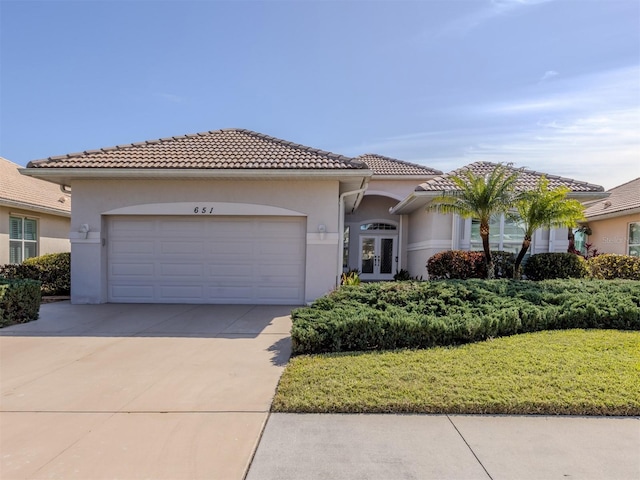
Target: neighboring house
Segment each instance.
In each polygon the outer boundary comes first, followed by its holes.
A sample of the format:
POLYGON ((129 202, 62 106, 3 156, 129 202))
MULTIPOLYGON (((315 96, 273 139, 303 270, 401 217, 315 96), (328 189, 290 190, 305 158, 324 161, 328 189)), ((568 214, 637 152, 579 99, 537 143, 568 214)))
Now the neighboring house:
POLYGON ((640 177, 614 188, 606 192, 610 195, 604 199, 588 204, 585 213, 586 221, 585 225, 589 227, 590 233, 585 239, 576 240, 576 245, 588 243, 600 253, 611 253, 640 256, 640 177))
POLYGON ((0 265, 10 263, 19 263, 27 258, 49 253, 66 252, 70 251, 69 235, 71 202, 69 194, 63 193, 58 185, 21 175, 19 171, 22 167, 0 156, 0 265))
MULTIPOLYGON (((434 169, 373 154, 350 158, 241 129, 227 129, 131 144, 54 157, 30 163, 22 173, 72 188, 74 199, 71 229, 72 255, 72 303, 100 303, 107 302, 297 304, 307 303, 335 288, 342 271, 359 269, 363 279, 391 279, 399 269, 409 269, 412 275, 424 275, 427 257, 441 250, 474 247, 472 222, 423 210, 436 193, 451 188, 447 176, 434 169)), ((589 200, 603 197, 602 187, 551 176, 552 184, 567 184, 578 198, 589 200)), ((541 233, 534 247, 538 251, 567 249, 567 238, 556 238, 556 231, 541 233)), ((502 243, 511 231, 503 222, 497 230, 502 243)), ((541 176, 536 172, 525 172, 528 183, 541 176)), ((493 164, 472 164, 487 169, 493 164)))

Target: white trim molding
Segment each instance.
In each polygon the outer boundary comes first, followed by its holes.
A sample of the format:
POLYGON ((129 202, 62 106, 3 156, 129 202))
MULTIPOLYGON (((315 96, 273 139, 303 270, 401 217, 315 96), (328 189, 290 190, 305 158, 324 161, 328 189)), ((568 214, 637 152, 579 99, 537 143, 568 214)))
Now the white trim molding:
POLYGON ((134 205, 115 209, 101 213, 104 215, 182 215, 199 216, 203 217, 208 216, 306 216, 306 214, 301 212, 274 206, 266 205, 243 203, 215 202, 197 201, 199 202, 183 202, 161 203, 134 205))
POLYGON ((337 233, 306 233, 306 245, 336 245, 339 243, 340 237, 337 233))
POLYGON ((428 240, 424 241, 408 244, 407 249, 409 251, 413 251, 433 249, 447 250, 451 250, 451 240, 428 240))

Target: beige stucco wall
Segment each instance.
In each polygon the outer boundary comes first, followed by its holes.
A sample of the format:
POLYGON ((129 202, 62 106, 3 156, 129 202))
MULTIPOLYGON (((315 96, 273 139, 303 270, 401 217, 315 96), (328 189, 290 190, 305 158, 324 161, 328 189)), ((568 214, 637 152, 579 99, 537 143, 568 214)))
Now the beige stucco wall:
POLYGON ((305 300, 310 301, 326 293, 335 287, 338 274, 338 210, 339 182, 335 180, 299 180, 295 181, 267 180, 262 181, 232 180, 79 180, 72 183, 74 202, 71 226, 72 237, 82 237, 76 233, 82 224, 89 224, 90 231, 87 239, 72 238, 72 303, 104 303, 107 298, 107 250, 103 244, 109 241, 106 226, 109 211, 137 205, 160 204, 191 202, 195 205, 216 202, 262 205, 284 208, 303 214, 307 220, 305 300), (318 233, 319 224, 326 225, 326 234, 321 237, 318 233))
POLYGON ((39 255, 51 253, 67 252, 70 251, 69 231, 70 225, 70 219, 66 217, 37 212, 11 207, 0 206, 0 264, 5 264, 9 262, 9 218, 11 214, 38 219, 38 237, 39 235, 38 251, 39 255))
POLYGON ((598 220, 590 219, 588 224, 592 231, 592 235, 588 236, 588 242, 592 244, 592 248, 596 248, 599 253, 603 253, 628 254, 628 238, 629 224, 633 222, 640 222, 640 213, 626 215, 613 218, 598 220))
POLYGON ((452 249, 452 243, 453 216, 440 214, 436 212, 428 212, 423 208, 419 208, 408 215, 409 226, 409 230, 407 250, 407 266, 411 275, 420 277, 427 278, 427 273, 426 264, 428 259, 437 252, 452 249))

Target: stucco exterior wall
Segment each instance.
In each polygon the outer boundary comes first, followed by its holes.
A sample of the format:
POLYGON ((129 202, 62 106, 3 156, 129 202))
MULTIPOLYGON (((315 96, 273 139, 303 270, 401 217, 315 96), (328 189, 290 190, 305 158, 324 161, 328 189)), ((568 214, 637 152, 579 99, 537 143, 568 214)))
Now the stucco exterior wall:
POLYGON ((410 273, 413 276, 428 278, 426 266, 427 260, 433 255, 441 251, 452 249, 453 216, 440 214, 436 212, 426 212, 422 207, 408 215, 409 229, 407 249, 407 266, 410 273))
POLYGON ((588 236, 588 242, 592 244, 592 248, 596 248, 599 253, 603 253, 628 254, 628 246, 629 224, 633 222, 640 222, 640 213, 625 215, 613 218, 598 220, 590 219, 588 224, 592 231, 592 235, 588 236))
MULTIPOLYGON (((299 180, 295 181, 267 180, 261 181, 231 180, 79 180, 72 183, 74 202, 71 225, 72 247, 72 303, 104 303, 107 297, 107 257, 105 245, 109 241, 106 226, 109 211, 137 205, 181 203, 192 202, 194 206, 211 202, 219 202, 278 207, 294 211, 307 217, 305 300, 310 301, 335 288, 338 275, 338 210, 339 182, 335 180, 299 180), (86 239, 78 231, 82 224, 88 224, 91 229, 86 239), (327 232, 321 236, 318 232, 318 225, 325 225, 327 232)), ((192 210, 186 210, 185 215, 193 214, 192 210)))
POLYGON ((11 214, 37 219, 38 223, 38 254, 41 255, 52 253, 69 252, 71 245, 69 240, 70 218, 26 210, 13 207, 12 208, 0 206, 0 264, 5 264, 9 262, 9 218, 11 214))

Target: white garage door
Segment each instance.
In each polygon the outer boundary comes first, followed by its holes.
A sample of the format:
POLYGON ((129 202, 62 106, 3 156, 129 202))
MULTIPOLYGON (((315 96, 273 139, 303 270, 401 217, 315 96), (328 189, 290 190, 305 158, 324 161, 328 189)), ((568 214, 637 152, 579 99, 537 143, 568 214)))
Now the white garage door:
POLYGON ((109 219, 108 253, 108 298, 110 302, 141 303, 232 303, 255 304, 302 304, 304 299, 305 253, 305 219, 301 217, 189 217, 159 216, 114 216, 109 219))

